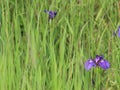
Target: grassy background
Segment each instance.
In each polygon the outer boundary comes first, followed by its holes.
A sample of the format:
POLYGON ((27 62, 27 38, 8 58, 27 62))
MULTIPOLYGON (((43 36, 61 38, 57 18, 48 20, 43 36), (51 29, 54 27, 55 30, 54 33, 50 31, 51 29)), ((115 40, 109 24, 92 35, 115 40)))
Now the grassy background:
POLYGON ((113 32, 115 32, 120 24, 120 0, 1 0, 0 3, 0 90, 119 90, 120 86, 120 44, 120 40, 117 36, 113 36, 113 32), (105 59, 109 61, 111 65, 110 69, 105 71, 100 68, 94 68, 88 72, 84 68, 84 62, 90 58, 94 58, 96 54, 100 55, 104 55, 105 59), (50 10, 57 11, 58 13, 54 20, 48 23, 48 15, 43 10, 50 10))

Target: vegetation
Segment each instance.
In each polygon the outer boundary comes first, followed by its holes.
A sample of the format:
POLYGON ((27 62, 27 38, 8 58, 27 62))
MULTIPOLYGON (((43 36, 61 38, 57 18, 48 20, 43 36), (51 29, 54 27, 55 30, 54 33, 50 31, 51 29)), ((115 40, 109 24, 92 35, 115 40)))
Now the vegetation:
POLYGON ((0 0, 0 90, 119 90, 120 86, 120 40, 119 36, 114 36, 113 33, 118 31, 117 30, 120 23, 120 0, 0 0), (92 70, 86 71, 84 67, 84 62, 90 58, 95 57, 97 55, 103 55, 110 63, 110 67, 108 70, 104 70, 101 68, 92 68, 92 70), (48 21, 48 14, 45 13, 44 10, 50 10, 58 12, 56 16, 53 20, 48 21))

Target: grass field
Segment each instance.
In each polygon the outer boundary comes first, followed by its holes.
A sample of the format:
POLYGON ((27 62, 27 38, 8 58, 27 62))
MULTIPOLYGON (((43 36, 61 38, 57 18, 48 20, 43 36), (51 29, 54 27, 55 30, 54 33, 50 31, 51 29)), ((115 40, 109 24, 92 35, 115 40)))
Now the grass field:
POLYGON ((120 24, 120 0, 0 0, 0 90, 120 90, 120 39, 117 35, 115 36, 112 34, 117 31, 118 27, 120 24), (94 58, 97 55, 103 55, 110 63, 110 68, 106 70, 98 67, 97 68, 93 68, 89 71, 86 71, 84 67, 84 62, 90 58, 94 58), (56 16, 53 20, 48 21, 48 14, 45 13, 44 10, 50 10, 58 12, 56 16))

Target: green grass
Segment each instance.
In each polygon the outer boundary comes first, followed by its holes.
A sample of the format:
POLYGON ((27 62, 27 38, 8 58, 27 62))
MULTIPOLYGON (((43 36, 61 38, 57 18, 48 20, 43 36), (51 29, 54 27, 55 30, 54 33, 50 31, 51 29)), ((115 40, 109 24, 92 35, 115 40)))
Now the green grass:
POLYGON ((120 0, 57 0, 1 0, 0 3, 0 90, 119 90, 120 86, 120 42, 120 38, 117 36, 113 37, 112 33, 117 30, 117 29, 120 24, 120 0), (96 54, 103 55, 109 61, 111 65, 110 69, 105 71, 100 68, 94 68, 88 72, 84 68, 84 62, 91 57, 94 58, 96 54), (59 12, 52 22, 48 22, 48 15, 43 10, 51 10, 59 12))

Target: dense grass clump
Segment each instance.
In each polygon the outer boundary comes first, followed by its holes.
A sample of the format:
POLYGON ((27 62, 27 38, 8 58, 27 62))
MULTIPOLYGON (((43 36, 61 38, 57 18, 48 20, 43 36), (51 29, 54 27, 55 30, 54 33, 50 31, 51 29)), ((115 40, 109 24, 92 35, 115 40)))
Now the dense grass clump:
POLYGON ((0 90, 119 90, 120 86, 120 38, 112 34, 115 32, 117 33, 118 26, 120 25, 120 0, 57 0, 1 0, 0 3, 0 90), (88 71, 84 70, 84 62, 90 58, 95 57, 97 55, 103 55, 110 63, 110 69, 104 70, 98 67, 88 71), (49 10, 58 12, 54 19, 50 20, 48 19, 49 15, 43 11, 45 10, 49 10))

